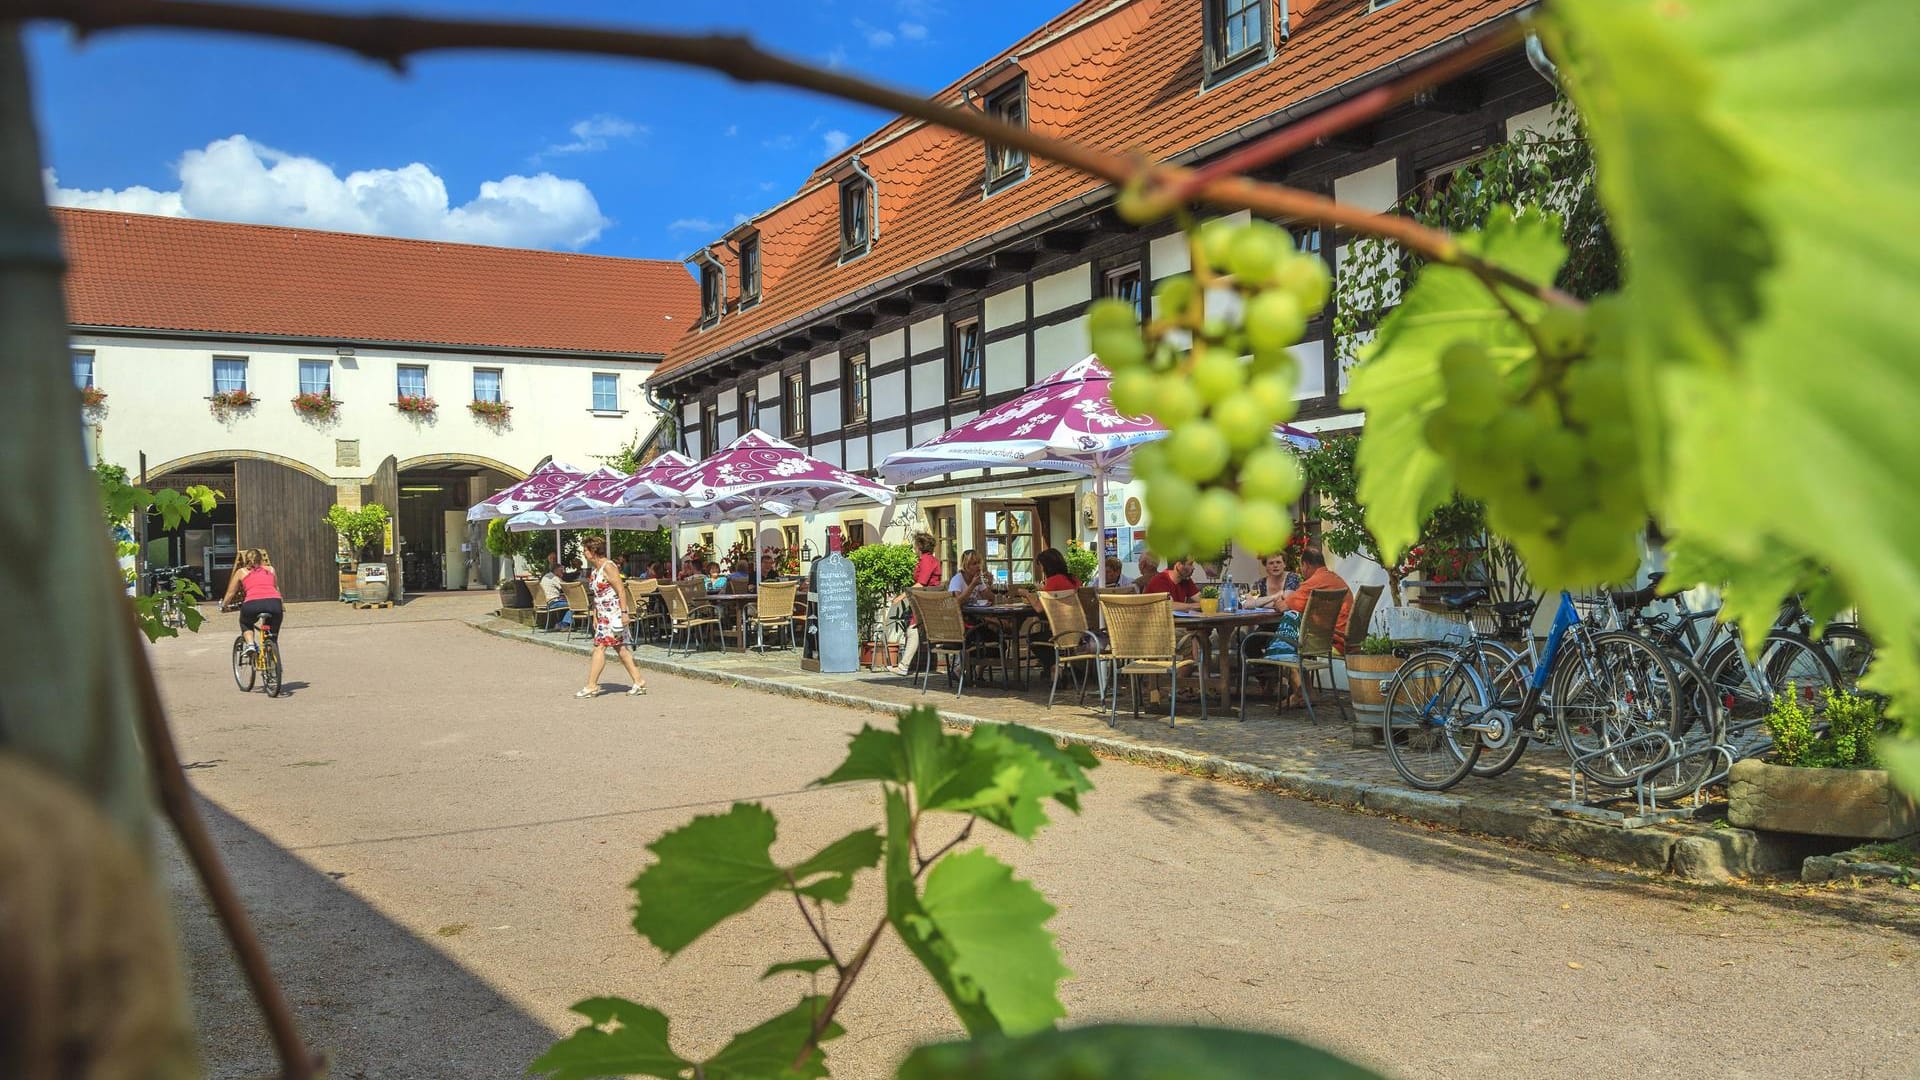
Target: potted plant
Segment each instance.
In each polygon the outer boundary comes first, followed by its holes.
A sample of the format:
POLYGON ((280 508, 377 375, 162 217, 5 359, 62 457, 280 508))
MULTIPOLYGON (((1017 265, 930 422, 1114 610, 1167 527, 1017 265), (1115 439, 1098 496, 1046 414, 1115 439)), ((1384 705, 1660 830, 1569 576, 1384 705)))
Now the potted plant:
POLYGON ((1067 563, 1070 576, 1084 585, 1093 585, 1098 569, 1098 557, 1093 547, 1076 540, 1069 540, 1068 545, 1063 553, 1067 563))
POLYGON ((1216 585, 1206 585, 1200 591, 1198 600, 1202 614, 1215 614, 1218 610, 1220 591, 1216 585))
POLYGON ((396 398, 395 408, 411 417, 423 419, 432 417, 437 409, 437 404, 431 397, 424 394, 401 394, 396 398))
POLYGON ((470 412, 477 418, 486 423, 496 426, 502 426, 509 420, 512 409, 511 405, 503 401, 483 400, 474 400, 469 405, 470 412))
POLYGON ((909 544, 866 544, 847 554, 855 569, 857 619, 862 633, 862 663, 870 667, 879 667, 879 654, 884 654, 888 666, 898 662, 899 644, 891 642, 887 617, 889 601, 911 587, 918 552, 909 544))
POLYGON ((246 389, 233 389, 214 393, 208 398, 210 410, 217 419, 225 420, 238 413, 250 409, 258 399, 246 389))
POLYGON ((330 391, 301 393, 292 400, 294 412, 310 420, 321 421, 333 420, 338 412, 341 403, 331 395, 330 391))
POLYGON ((1380 728, 1383 715, 1385 690, 1402 663, 1402 657, 1396 654, 1397 642, 1387 636, 1373 635, 1367 637, 1345 653, 1344 657, 1350 702, 1353 712, 1356 735, 1365 734, 1367 741, 1362 745, 1371 745, 1380 728))
MULTIPOLYGON (((337 533, 342 566, 341 585, 343 596, 351 584, 357 596, 359 589, 357 567, 351 572, 343 568, 358 563, 380 563, 376 542, 382 538, 390 517, 387 510, 379 503, 368 503, 356 509, 337 504, 329 508, 324 520, 337 533)), ((385 598, 384 594, 379 597, 358 597, 363 600, 385 598)))
POLYGON ((487 552, 504 561, 504 571, 498 585, 502 609, 523 609, 535 606, 529 582, 515 575, 512 560, 516 557, 526 559, 530 567, 534 564, 531 546, 536 541, 544 547, 548 539, 547 534, 527 532, 517 533, 510 531, 505 520, 496 518, 488 523, 484 542, 487 552))
POLYGON ((1771 762, 1752 758, 1735 763, 1729 775, 1729 823, 1740 827, 1824 836, 1890 839, 1920 832, 1920 807, 1891 783, 1887 770, 1878 767, 1877 738, 1891 729, 1879 698, 1826 687, 1821 690, 1818 709, 1791 684, 1773 699, 1766 723, 1772 739, 1771 762), (1827 729, 1823 734, 1815 727, 1823 711, 1827 729))
POLYGON ((83 410, 89 413, 96 413, 103 409, 108 396, 105 391, 95 385, 88 385, 78 389, 83 410))

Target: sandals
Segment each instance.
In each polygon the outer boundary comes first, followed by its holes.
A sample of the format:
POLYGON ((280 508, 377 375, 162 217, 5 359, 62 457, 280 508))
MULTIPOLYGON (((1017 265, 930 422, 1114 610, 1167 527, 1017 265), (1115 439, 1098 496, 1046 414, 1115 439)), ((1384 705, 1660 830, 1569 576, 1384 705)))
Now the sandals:
POLYGON ((639 683, 633 685, 625 692, 627 696, 643 696, 647 694, 648 688, 645 683, 639 683))
POLYGON ((583 699, 596 697, 601 695, 604 691, 600 688, 596 686, 594 687, 587 687, 576 691, 574 697, 578 699, 583 699))
POLYGON ((911 669, 900 665, 891 666, 886 669, 888 673, 898 677, 912 677, 913 673, 911 669))

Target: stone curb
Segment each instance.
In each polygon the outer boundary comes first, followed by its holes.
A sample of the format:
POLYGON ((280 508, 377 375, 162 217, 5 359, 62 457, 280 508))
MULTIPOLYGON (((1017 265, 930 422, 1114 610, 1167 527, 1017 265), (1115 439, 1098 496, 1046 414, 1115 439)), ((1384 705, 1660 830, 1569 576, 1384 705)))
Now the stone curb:
MULTIPOLYGON (((1455 796, 1267 768, 1214 755, 1137 744, 1037 725, 1025 725, 1061 742, 1084 746, 1104 755, 1139 764, 1249 784, 1349 809, 1384 814, 1458 831, 1520 841, 1536 848, 1598 858, 1696 881, 1717 882, 1788 869, 1788 862, 1749 830, 1719 829, 1704 835, 1683 835, 1657 828, 1625 829, 1555 815, 1548 811, 1529 812, 1455 796)), ((635 654, 636 664, 641 668, 724 685, 895 716, 908 707, 895 703, 843 692, 795 685, 768 678, 724 673, 635 654)), ((587 645, 538 637, 492 624, 494 616, 466 620, 483 633, 581 655, 591 652, 587 645)), ((1003 722, 939 708, 942 721, 960 730, 1003 722)))

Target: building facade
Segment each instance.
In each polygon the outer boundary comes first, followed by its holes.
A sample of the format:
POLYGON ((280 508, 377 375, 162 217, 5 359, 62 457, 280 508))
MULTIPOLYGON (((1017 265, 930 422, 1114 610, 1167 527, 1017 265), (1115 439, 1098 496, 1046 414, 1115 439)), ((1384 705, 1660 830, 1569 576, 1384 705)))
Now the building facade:
MULTIPOLYGON (((700 318, 655 374, 656 392, 678 409, 689 451, 698 455, 757 425, 851 470, 868 470, 889 453, 926 440, 1088 355, 1084 310, 1101 295, 1146 302, 1156 281, 1189 269, 1185 241, 1170 222, 1134 228, 1112 212, 1113 189, 1063 167, 901 117, 821 165, 800 191, 695 254, 691 261, 703 284, 700 318)), ((1520 0, 1399 0, 1352 3, 1255 0, 1091 0, 1074 6, 934 97, 1116 153, 1136 150, 1184 164, 1201 163, 1503 29, 1528 5, 1520 0)), ((1258 175, 1380 211, 1522 129, 1548 125, 1554 88, 1517 47, 1375 119, 1258 175)), ((947 558, 968 547, 983 551, 999 577, 1024 580, 1024 560, 1039 547, 1093 538, 1090 485, 1069 476, 992 470, 914 484, 891 523, 874 511, 818 515, 776 526, 819 547, 827 524, 848 524, 868 540, 909 526, 935 533, 947 558)), ((1345 375, 1324 313, 1300 346, 1300 426, 1333 430, 1359 422, 1339 406, 1345 375)), ((1123 488, 1109 495, 1107 547, 1130 559, 1145 527, 1136 492, 1123 488)), ((1298 244, 1340 270, 1347 239, 1310 223, 1287 222, 1298 244)))
POLYGON ((290 598, 329 599, 336 595, 335 536, 320 520, 330 505, 379 501, 393 516, 392 575, 408 589, 491 585, 494 570, 464 509, 551 457, 587 464, 651 433, 659 417, 647 394, 646 378, 697 314, 696 283, 678 263, 483 247, 95 211, 56 209, 71 266, 67 284, 74 379, 103 397, 84 412, 95 457, 155 486, 210 485, 224 496, 215 514, 169 533, 149 528, 143 556, 147 565, 187 565, 218 590, 235 547, 267 547, 290 598))

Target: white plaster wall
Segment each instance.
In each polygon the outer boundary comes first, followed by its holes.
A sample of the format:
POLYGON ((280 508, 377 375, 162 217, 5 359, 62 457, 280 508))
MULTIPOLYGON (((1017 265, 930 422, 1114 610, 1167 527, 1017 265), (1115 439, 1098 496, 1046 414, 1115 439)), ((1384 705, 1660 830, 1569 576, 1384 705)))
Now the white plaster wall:
POLYGON ((739 399, 738 389, 734 387, 729 387, 716 392, 715 402, 718 413, 723 416, 737 412, 739 399))
POLYGON ((873 437, 873 451, 875 466, 889 454, 905 450, 908 446, 908 434, 905 428, 875 433, 873 437))
POLYGON ((985 351, 985 391, 989 394, 1023 387, 1027 384, 1026 373, 1025 340, 1021 335, 988 344, 985 351))
POLYGON ((1026 318, 1024 286, 1017 286, 988 296, 984 304, 984 314, 985 330, 995 330, 1016 324, 1026 318))
POLYGON ((1507 138, 1512 139, 1524 131, 1543 136, 1551 136, 1558 128, 1554 121, 1554 109, 1550 104, 1511 116, 1506 121, 1507 138))
POLYGON ((1186 272, 1192 268, 1185 232, 1176 232, 1155 238, 1149 242, 1149 256, 1150 268, 1155 280, 1186 272))
POLYGON ((1295 394, 1296 399, 1317 398, 1326 393, 1324 364, 1326 339, 1315 339, 1298 343, 1288 349, 1298 362, 1299 378, 1295 394))
POLYGON ((866 439, 853 439, 846 444, 844 465, 846 469, 857 471, 866 470, 869 466, 869 453, 866 439))
POLYGON ((1086 357, 1090 349, 1085 316, 1080 316, 1068 321, 1036 329, 1033 334, 1035 351, 1035 380, 1044 378, 1086 357))
POLYGON ((838 352, 831 352, 809 359, 810 383, 816 384, 839 378, 841 371, 841 360, 838 352))
POLYGON ((914 425, 912 429, 912 445, 919 445, 941 434, 946 428, 944 422, 937 419, 914 425))
POLYGON ((95 383, 109 395, 99 443, 103 459, 136 470, 144 452, 150 469, 193 455, 246 449, 291 458, 340 481, 364 480, 389 454, 403 462, 416 457, 457 454, 492 460, 524 473, 547 456, 584 465, 613 452, 656 421, 641 389, 652 364, 601 360, 560 360, 359 348, 353 357, 336 356, 331 348, 252 344, 228 347, 216 342, 77 335, 72 347, 95 353, 95 383), (246 356, 248 389, 260 400, 250 409, 223 422, 212 417, 207 400, 212 392, 212 357, 246 356), (301 359, 330 361, 333 395, 343 404, 335 420, 317 424, 293 412, 301 359), (509 422, 497 429, 469 413, 475 368, 500 368, 503 399, 514 408, 509 422), (427 392, 440 406, 432 420, 416 421, 394 408, 400 363, 427 367, 427 392), (618 373, 620 413, 592 413, 592 373, 618 373), (360 466, 336 466, 336 439, 360 441, 360 466))
POLYGON ((1390 209, 1399 196, 1397 159, 1389 159, 1366 169, 1337 178, 1334 182, 1334 197, 1337 201, 1375 212, 1383 212, 1390 209))
POLYGON ((910 369, 910 385, 914 408, 919 409, 935 406, 945 400, 944 366, 942 361, 934 360, 915 364, 910 369))
POLYGON ((1060 272, 1033 281, 1033 300, 1034 316, 1040 316, 1091 299, 1092 277, 1088 264, 1082 263, 1060 272))
POLYGON ((906 336, 904 329, 897 329, 873 338, 868 343, 870 363, 876 366, 902 358, 905 354, 906 336))
POLYGON ((723 447, 729 444, 741 434, 738 417, 730 417, 719 422, 716 439, 719 447, 723 447))
POLYGON ((944 317, 936 316, 910 324, 908 346, 914 354, 923 354, 935 349, 944 350, 944 317))
POLYGON ((905 371, 895 371, 871 379, 871 407, 874 419, 885 419, 900 416, 905 413, 907 376, 905 371))
POLYGON ((763 376, 758 380, 757 389, 763 412, 770 407, 777 408, 781 397, 781 375, 777 371, 763 376))
POLYGON ((810 419, 815 430, 823 432, 837 430, 841 425, 841 398, 838 389, 812 393, 811 400, 810 419))

